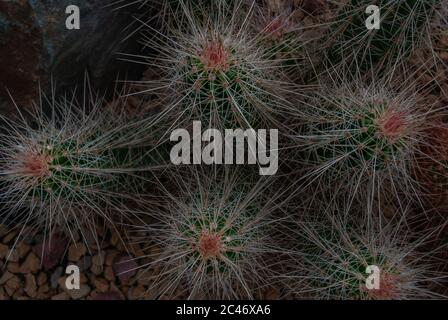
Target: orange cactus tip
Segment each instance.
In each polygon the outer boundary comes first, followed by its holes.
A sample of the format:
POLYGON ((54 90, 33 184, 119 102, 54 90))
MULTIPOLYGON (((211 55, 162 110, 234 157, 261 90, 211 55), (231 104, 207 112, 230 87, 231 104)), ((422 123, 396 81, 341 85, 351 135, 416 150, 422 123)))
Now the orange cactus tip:
POLYGON ((30 148, 32 149, 25 150, 18 153, 16 159, 17 162, 15 168, 15 172, 22 175, 37 178, 42 178, 46 177, 50 175, 50 168, 51 156, 39 151, 37 148, 30 148))
POLYGON ((391 142, 395 142, 398 139, 404 136, 407 132, 408 128, 408 124, 405 112, 397 112, 393 110, 386 110, 379 118, 377 121, 378 131, 379 135, 385 138, 391 142))
POLYGON ((203 65, 206 71, 211 71, 215 72, 220 71, 227 71, 230 66, 230 61, 229 63, 230 56, 229 52, 221 40, 213 40, 206 43, 200 55, 200 60, 203 65))
POLYGON ((221 252, 222 248, 221 240, 221 236, 218 234, 211 233, 210 231, 204 230, 203 232, 202 230, 200 237, 199 236, 198 250, 201 255, 204 259, 215 258, 219 256, 221 252))

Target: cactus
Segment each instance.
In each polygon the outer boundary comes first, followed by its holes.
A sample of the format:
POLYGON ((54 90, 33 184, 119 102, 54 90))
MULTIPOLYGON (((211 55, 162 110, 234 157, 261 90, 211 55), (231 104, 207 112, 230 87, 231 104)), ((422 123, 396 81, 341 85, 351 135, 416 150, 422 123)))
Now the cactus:
POLYGON ((36 230, 58 228, 72 232, 85 228, 94 228, 94 222, 101 217, 108 223, 113 223, 109 214, 112 208, 120 206, 121 200, 125 199, 127 190, 129 195, 137 183, 131 176, 133 166, 141 165, 141 154, 131 137, 136 132, 121 121, 120 116, 109 114, 103 109, 103 101, 85 90, 82 104, 76 98, 76 93, 69 97, 57 98, 55 96, 47 97, 42 94, 38 105, 34 104, 28 116, 17 110, 20 117, 15 121, 1 117, 7 131, 1 134, 0 158, 1 202, 6 208, 2 215, 3 220, 12 223, 32 223, 36 230))
POLYGON ((157 78, 135 84, 142 92, 155 93, 159 95, 165 108, 161 116, 169 115, 176 124, 193 120, 201 120, 204 127, 225 128, 255 127, 275 123, 274 115, 278 114, 287 109, 284 97, 291 85, 284 81, 279 60, 265 58, 263 47, 254 41, 248 26, 235 16, 229 19, 222 13, 217 17, 211 16, 202 23, 193 17, 194 15, 187 11, 189 25, 177 30, 171 35, 161 35, 154 38, 147 38, 147 46, 159 52, 156 56, 147 58, 160 65, 160 74, 157 78))
POLYGON ((421 42, 426 40, 430 27, 431 20, 442 0, 406 0, 396 1, 380 0, 376 1, 364 0, 352 0, 347 4, 343 6, 331 27, 327 38, 328 46, 326 53, 326 60, 334 65, 339 64, 350 69, 365 72, 373 68, 380 72, 391 69, 404 62, 421 42), (368 30, 365 24, 367 17, 364 10, 371 5, 377 5, 380 9, 381 20, 380 29, 368 30))
POLYGON ((184 178, 176 183, 182 189, 174 194, 167 194, 166 213, 155 212, 154 218, 160 222, 140 228, 138 238, 152 253, 156 247, 158 252, 153 254, 147 266, 148 270, 155 268, 158 272, 153 283, 148 290, 156 297, 167 295, 171 297, 179 295, 190 298, 228 299, 253 298, 254 290, 266 282, 269 274, 269 253, 273 254, 277 249, 270 234, 275 221, 270 215, 273 208, 261 192, 267 189, 265 184, 259 182, 254 184, 243 181, 247 178, 233 174, 225 174, 221 172, 213 178, 208 178, 203 172, 193 179, 198 181, 193 188, 191 182, 184 178), (154 247, 147 244, 154 243, 154 247))
MULTIPOLYGON (((405 229, 403 221, 395 225, 390 224, 382 226, 375 220, 368 223, 354 219, 348 222, 341 219, 340 212, 325 212, 322 218, 311 220, 306 219, 298 223, 297 236, 302 239, 296 253, 298 257, 296 268, 292 275, 286 275, 290 283, 295 283, 291 279, 297 278, 299 284, 291 287, 296 294, 310 294, 316 299, 371 300, 399 300, 433 298, 439 298, 444 297, 437 293, 433 284, 442 285, 443 274, 433 270, 434 263, 433 258, 424 251, 424 245, 429 243, 433 231, 427 231, 422 233, 417 241, 410 241, 409 236, 409 231, 405 229), (374 275, 379 275, 375 280, 374 275)), ((444 249, 440 247, 433 252, 444 249)))
POLYGON ((342 84, 342 89, 325 88, 321 95, 312 100, 306 124, 298 130, 297 135, 301 141, 299 143, 299 159, 311 170, 304 181, 317 182, 318 187, 335 195, 347 195, 360 201, 372 202, 380 191, 382 198, 401 200, 419 200, 419 190, 412 176, 412 167, 416 160, 416 155, 422 156, 418 151, 418 142, 424 141, 426 137, 425 130, 431 125, 427 121, 435 111, 422 112, 424 104, 423 99, 407 90, 396 92, 383 85, 374 84, 364 87, 352 84, 342 84))

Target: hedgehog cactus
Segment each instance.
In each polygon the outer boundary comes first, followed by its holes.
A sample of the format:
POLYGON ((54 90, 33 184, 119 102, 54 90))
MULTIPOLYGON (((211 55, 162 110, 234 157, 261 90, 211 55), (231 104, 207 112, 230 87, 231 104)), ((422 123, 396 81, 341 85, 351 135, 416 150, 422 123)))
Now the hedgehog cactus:
POLYGON ((358 167, 371 166, 372 168, 383 169, 392 161, 402 158, 407 152, 407 148, 411 142, 412 126, 412 115, 406 110, 398 109, 388 101, 375 101, 362 106, 344 105, 338 110, 331 110, 329 115, 325 115, 322 123, 317 125, 315 129, 317 136, 311 135, 319 140, 313 155, 318 162, 334 161, 336 159, 341 159, 348 170, 358 167), (322 134, 323 139, 317 138, 322 134))
POLYGON ((87 102, 80 106, 74 97, 67 99, 50 98, 34 108, 29 121, 23 116, 17 121, 3 119, 9 131, 1 134, 0 160, 1 200, 7 210, 2 214, 3 218, 17 223, 23 221, 32 222, 36 229, 57 227, 75 231, 81 228, 91 227, 94 219, 106 216, 107 207, 118 205, 118 197, 121 193, 120 188, 126 181, 126 172, 139 160, 139 156, 134 157, 130 151, 132 143, 125 134, 126 131, 118 119, 113 120, 98 109, 102 100, 85 98, 87 102), (47 104, 51 107, 49 116, 43 110, 47 104), (93 109, 87 115, 83 112, 89 108, 93 109))
POLYGON ((411 198, 418 198, 419 194, 415 187, 411 169, 418 153, 417 144, 425 138, 424 130, 430 125, 425 120, 430 117, 431 111, 423 113, 416 107, 419 97, 410 95, 406 92, 394 92, 376 84, 369 87, 352 89, 350 84, 342 89, 327 89, 325 93, 314 100, 305 125, 299 129, 298 136, 301 141, 299 153, 302 163, 312 170, 307 176, 310 181, 317 181, 318 187, 336 194, 335 189, 358 200, 371 202, 363 196, 374 197, 380 191, 390 190, 384 194, 386 199, 393 197, 399 201, 405 193, 411 198))
POLYGON ((326 60, 332 64, 341 64, 346 67, 362 72, 368 71, 373 67, 377 70, 387 70, 402 63, 421 42, 426 40, 429 31, 432 17, 443 0, 402 0, 398 1, 380 0, 375 1, 367 0, 351 0, 343 6, 332 25, 327 39, 329 46, 326 52, 326 60), (380 29, 369 30, 366 26, 366 20, 368 16, 365 12, 366 8, 371 5, 377 5, 380 10, 380 29))
POLYGON ((236 16, 229 20, 224 14, 211 15, 202 23, 195 19, 191 12, 185 11, 190 24, 172 32, 172 34, 154 39, 148 38, 147 46, 159 52, 152 58, 160 64, 160 74, 157 78, 135 84, 141 88, 141 92, 157 93, 163 101, 165 108, 161 115, 171 117, 176 124, 187 122, 184 126, 190 126, 193 119, 202 121, 204 127, 223 128, 257 127, 263 124, 263 128, 272 127, 275 115, 286 109, 285 96, 289 89, 281 70, 281 63, 273 57, 267 58, 264 47, 255 41, 248 25, 236 16))
MULTIPOLYGON (((184 90, 194 89, 186 100, 193 104, 196 103, 200 116, 201 121, 205 123, 219 123, 221 128, 247 127, 256 125, 258 121, 256 111, 248 99, 248 92, 249 88, 253 88, 257 91, 257 85, 251 73, 251 67, 244 61, 238 61, 236 49, 228 44, 224 44, 223 40, 218 36, 212 36, 209 41, 204 39, 202 46, 199 50, 197 57, 190 57, 185 70, 185 82, 186 86, 184 90)), ((262 97, 261 89, 258 93, 262 97)))
MULTIPOLYGON (((148 266, 149 269, 156 268, 164 275, 157 278, 150 290, 155 296, 180 294, 189 298, 206 298, 219 299, 252 298, 253 290, 266 280, 269 268, 269 253, 276 252, 273 239, 269 236, 272 225, 276 222, 269 216, 272 209, 259 193, 266 188, 259 183, 250 186, 242 180, 236 181, 236 176, 219 174, 220 179, 210 179, 205 176, 200 177, 199 187, 184 189, 177 196, 169 195, 166 214, 155 214, 154 218, 160 221, 156 226, 148 225, 141 230, 149 236, 140 237, 143 243, 152 240, 157 251, 148 266)), ((179 184, 187 187, 184 181, 179 184)))
POLYGON ((232 208, 221 208, 219 214, 213 211, 219 199, 211 199, 210 207, 193 209, 191 218, 187 221, 189 228, 180 232, 191 245, 190 256, 186 259, 201 260, 204 266, 200 268, 209 272, 218 271, 222 273, 230 272, 229 267, 241 258, 239 248, 246 245, 243 240, 250 240, 255 235, 251 235, 248 229, 244 231, 245 219, 250 219, 251 214, 249 210, 245 211, 245 216, 238 217, 236 221, 229 221, 232 208), (244 234, 241 239, 242 232, 244 234))
POLYGON ((423 244, 429 242, 430 234, 422 234, 420 239, 416 243, 408 241, 407 232, 401 225, 386 225, 380 228, 380 221, 375 221, 368 225, 355 220, 348 222, 340 219, 340 213, 334 212, 315 221, 301 221, 296 235, 304 239, 297 253, 299 258, 297 266, 298 270, 296 275, 286 275, 290 282, 296 276, 300 284, 292 289, 298 293, 310 293, 315 299, 382 300, 400 300, 424 298, 437 298, 438 294, 427 287, 429 283, 438 284, 440 275, 431 270, 432 260, 425 255, 423 249, 423 244))

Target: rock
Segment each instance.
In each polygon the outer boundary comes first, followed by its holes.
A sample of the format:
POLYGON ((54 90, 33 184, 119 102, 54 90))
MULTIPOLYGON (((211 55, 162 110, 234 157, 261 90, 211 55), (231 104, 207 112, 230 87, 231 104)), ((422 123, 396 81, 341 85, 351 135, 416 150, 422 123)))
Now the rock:
POLYGON ((7 233, 3 239, 3 243, 5 244, 9 244, 13 239, 15 239, 18 233, 18 231, 12 231, 8 233, 7 233))
POLYGON ((0 286, 1 286, 11 279, 13 276, 14 278, 14 274, 11 273, 7 271, 5 272, 4 272, 2 276, 0 278, 0 286))
POLYGON ((25 300, 29 300, 29 298, 24 295, 24 292, 22 288, 21 287, 13 293, 12 299, 14 300, 18 300, 20 299, 25 300))
POLYGON ((0 259, 2 259, 6 258, 7 255, 9 251, 9 249, 7 245, 0 243, 0 259))
POLYGON ((67 290, 66 288, 66 291, 72 299, 77 300, 81 299, 85 297, 89 294, 91 290, 89 286, 85 284, 81 284, 80 289, 67 290))
POLYGON ((105 279, 111 282, 114 282, 115 280, 115 275, 113 270, 112 267, 108 267, 110 266, 106 267, 104 271, 104 275, 105 279))
POLYGON ((35 298, 37 295, 37 286, 35 277, 31 274, 27 274, 25 277, 25 286, 24 290, 27 295, 32 298, 35 298))
POLYGON ((19 273, 20 267, 19 263, 17 262, 11 262, 7 264, 7 270, 12 273, 16 274, 19 273))
POLYGON ((20 272, 24 274, 29 273, 35 273, 39 271, 40 269, 40 260, 34 253, 30 253, 20 267, 20 272))
POLYGON ((91 271, 94 275, 99 275, 103 273, 103 266, 93 265, 92 264, 91 271))
MULTIPOLYGON (((0 6, 1 17, 0 24, 0 56, 0 63, 3 67, 0 77, 0 97, 7 97, 4 88, 8 88, 17 98, 17 103, 21 104, 30 102, 32 98, 36 97, 36 81, 42 73, 44 66, 42 63, 45 55, 42 40, 42 34, 38 24, 34 17, 31 6, 25 1, 1 1, 0 6)), ((7 99, 0 99, 0 106, 7 103, 10 112, 13 106, 7 99)))
POLYGON ((5 88, 9 89, 19 105, 27 105, 33 100, 38 98, 37 85, 39 80, 43 88, 47 88, 51 74, 62 87, 71 86, 83 78, 85 70, 90 70, 92 83, 100 89, 113 87, 117 74, 139 74, 134 79, 139 78, 141 68, 136 64, 118 60, 116 52, 140 52, 141 46, 138 41, 141 37, 137 34, 124 41, 126 37, 130 36, 128 27, 134 20, 133 16, 139 14, 140 6, 127 6, 123 8, 113 8, 104 4, 104 0, 77 1, 67 0, 13 0, 0 2, 0 64, 2 68, 0 75, 0 111, 9 112, 14 109, 8 98, 5 88), (67 6, 73 4, 79 5, 81 12, 81 25, 79 30, 68 30, 65 25, 65 21, 68 16, 65 12, 67 6))
POLYGON ((133 287, 129 289, 128 294, 128 299, 133 300, 142 299, 144 296, 146 292, 146 288, 142 285, 138 285, 135 287, 133 287))
POLYGON ((76 262, 80 260, 86 253, 87 252, 87 248, 84 244, 80 243, 78 243, 70 245, 68 253, 68 259, 71 261, 76 262))
POLYGON ((93 264, 91 268, 92 273, 96 275, 101 275, 99 274, 103 273, 103 265, 105 261, 105 252, 99 253, 101 254, 96 255, 92 258, 92 262, 93 264))
POLYGON ((116 257, 119 253, 119 251, 115 250, 108 250, 107 253, 106 260, 105 264, 108 266, 112 266, 114 261, 116 257))
POLYGON ((8 292, 8 296, 12 296, 15 291, 19 289, 21 285, 21 281, 20 280, 17 276, 13 276, 6 282, 5 286, 8 292), (9 289, 11 290, 8 290, 9 289))
POLYGON ((7 286, 5 286, 5 291, 7 296, 12 297, 13 297, 13 295, 15 291, 15 290, 7 286))
POLYGON ((128 255, 122 255, 118 257, 114 263, 113 267, 114 273, 119 279, 121 283, 127 283, 131 277, 133 277, 137 272, 138 265, 135 259, 132 257, 128 255))
POLYGON ((37 280, 38 286, 41 286, 47 282, 47 275, 45 273, 41 272, 38 277, 37 280))
POLYGON ((20 258, 24 258, 29 251, 30 250, 30 246, 22 242, 20 242, 16 247, 20 258))
POLYGON ((39 257, 42 257, 42 265, 45 270, 49 270, 53 269, 56 265, 60 263, 64 255, 67 244, 67 239, 58 235, 53 235, 50 239, 46 239, 42 242, 38 244, 33 248, 33 252, 39 257))
POLYGON ((18 251, 15 249, 11 249, 6 255, 6 260, 9 262, 18 262, 20 258, 19 257, 18 251))
POLYGON ((126 299, 122 292, 122 290, 121 290, 117 287, 115 283, 110 283, 110 290, 111 292, 115 292, 120 295, 121 299, 124 300, 126 299))
POLYGON ((109 289, 109 285, 107 281, 103 279, 99 278, 95 279, 94 279, 93 283, 95 288, 96 288, 98 292, 103 293, 107 292, 109 289))
POLYGON ((56 289, 58 286, 59 279, 60 279, 63 272, 63 268, 62 267, 58 267, 52 274, 50 278, 50 284, 52 289, 56 289))
POLYGON ((102 253, 95 255, 92 259, 92 261, 93 265, 99 266, 103 266, 105 259, 105 252, 102 252, 102 253))
POLYGON ((89 280, 85 274, 83 273, 81 274, 80 275, 80 283, 83 284, 88 283, 88 279, 89 280))
POLYGON ((62 292, 58 294, 51 297, 52 300, 69 300, 70 298, 69 294, 66 292, 62 292))
POLYGON ((48 295, 46 294, 48 293, 50 289, 48 285, 49 284, 45 284, 41 286, 38 289, 37 295, 37 299, 46 299, 48 295))

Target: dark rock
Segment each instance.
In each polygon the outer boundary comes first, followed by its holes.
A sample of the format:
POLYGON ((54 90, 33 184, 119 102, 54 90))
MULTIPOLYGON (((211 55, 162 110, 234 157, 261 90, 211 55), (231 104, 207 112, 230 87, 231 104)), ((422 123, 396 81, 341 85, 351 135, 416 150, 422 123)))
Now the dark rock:
POLYGON ((97 90, 112 87, 119 73, 123 78, 126 74, 130 79, 133 72, 140 69, 137 64, 119 61, 117 53, 139 51, 141 46, 137 42, 138 36, 122 41, 133 31, 127 28, 133 21, 133 16, 138 9, 137 5, 118 9, 107 5, 113 0, 13 0, 9 1, 0 1, 0 111, 4 113, 14 109, 5 88, 9 90, 18 104, 25 105, 37 97, 38 80, 44 88, 48 88, 49 79, 52 75, 62 92, 72 87, 83 78, 86 70, 88 70, 92 84, 97 90), (67 30, 65 22, 68 16, 65 12, 67 5, 77 5, 80 9, 81 26, 79 30, 67 30))
POLYGON ((48 67, 45 63, 47 59, 42 40, 42 31, 36 22, 32 9, 26 1, 13 1, 0 1, 0 64, 1 68, 0 77, 0 107, 2 110, 11 111, 13 106, 8 97, 6 87, 10 90, 18 104, 28 103, 36 96, 36 80, 40 78, 48 67))

